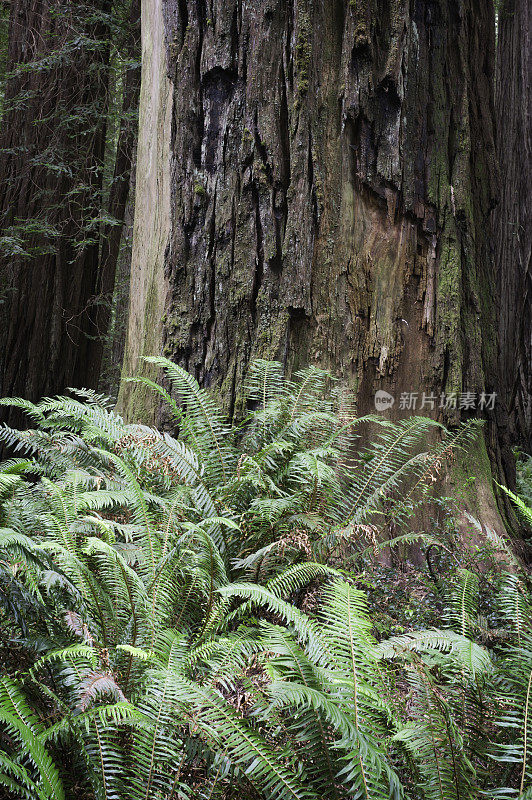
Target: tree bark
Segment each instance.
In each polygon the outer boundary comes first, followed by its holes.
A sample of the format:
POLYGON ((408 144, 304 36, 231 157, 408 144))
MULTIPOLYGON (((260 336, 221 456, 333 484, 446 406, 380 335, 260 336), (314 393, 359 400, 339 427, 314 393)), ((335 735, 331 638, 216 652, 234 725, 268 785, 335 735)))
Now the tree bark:
MULTIPOLYGON (((493 117, 494 15, 492 0, 266 0, 252 4, 234 0, 146 0, 143 10, 143 64, 130 319, 123 375, 150 373, 139 357, 160 352, 187 368, 205 386, 217 386, 230 414, 242 410, 241 388, 251 358, 281 359, 289 372, 312 362, 329 368, 355 392, 359 413, 373 410, 374 391, 384 388, 394 396, 396 416, 421 409, 398 409, 401 393, 435 394, 437 414, 452 424, 465 415, 459 410, 439 410, 440 394, 497 392, 494 264, 488 236, 496 189, 493 117)), ((161 417, 141 385, 123 383, 119 403, 129 419, 161 417)), ((500 461, 498 429, 493 411, 487 441, 492 459, 500 461)))
MULTIPOLYGON (((102 243, 96 290, 96 296, 100 299, 94 315, 94 337, 86 370, 88 385, 97 386, 100 381, 102 362, 107 345, 107 335, 111 318, 113 296, 121 246, 123 238, 125 216, 130 190, 130 184, 137 133, 137 116, 140 82, 140 65, 130 66, 126 70, 124 81, 122 112, 122 119, 118 138, 113 181, 109 198, 108 211, 114 222, 105 226, 102 236, 102 243)), ((137 59, 140 46, 140 0, 131 0, 128 30, 128 38, 125 55, 132 63, 137 59)))
POLYGON ((135 185, 135 168, 136 156, 133 148, 128 195, 122 224, 119 251, 115 271, 115 277, 111 307, 111 316, 102 356, 102 364, 98 381, 98 390, 116 399, 119 390, 126 338, 130 290, 130 273, 134 215, 135 185))
POLYGON ((494 233, 499 315, 501 380, 509 410, 512 440, 532 454, 532 188, 530 180, 532 169, 532 4, 526 0, 506 0, 499 10, 496 88, 496 117, 498 121, 497 146, 502 176, 501 199, 495 214, 494 233))
MULTIPOLYGON (((123 221, 136 133, 133 113, 138 99, 139 69, 128 69, 125 79, 123 113, 109 203, 104 209, 102 186, 109 108, 110 48, 119 20, 110 0, 97 0, 90 9, 72 0, 13 0, 11 6, 5 111, 0 138, 0 301, 0 395, 17 395, 33 400, 63 391, 69 386, 96 388, 101 370, 102 353, 109 323, 109 307, 120 246, 121 226, 102 223, 102 210, 123 221)), ((132 60, 137 54, 140 2, 131 0, 127 54, 132 60)), ((21 420, 16 410, 2 411, 2 418, 19 425, 21 420)))
MULTIPOLYGON (((90 238, 85 229, 88 221, 100 215, 98 199, 101 183, 101 167, 105 143, 108 44, 99 49, 70 51, 74 31, 79 31, 75 7, 56 0, 14 0, 11 5, 8 63, 9 77, 6 88, 6 111, 2 124, 0 159, 0 184, 2 188, 0 215, 3 248, 0 271, 3 304, 2 309, 0 391, 3 396, 18 395, 33 400, 73 385, 87 385, 87 355, 91 345, 87 335, 92 332, 91 315, 98 271, 98 228, 90 238), (11 236, 17 241, 9 253, 11 236)), ((82 27, 83 34, 105 43, 109 39, 105 24, 99 21, 82 27)))

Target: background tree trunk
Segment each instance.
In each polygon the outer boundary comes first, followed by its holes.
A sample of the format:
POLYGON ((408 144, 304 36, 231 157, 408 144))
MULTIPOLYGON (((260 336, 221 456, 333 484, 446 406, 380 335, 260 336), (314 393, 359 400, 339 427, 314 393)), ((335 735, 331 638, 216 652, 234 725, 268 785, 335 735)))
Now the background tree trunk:
MULTIPOLYGON (((312 362, 328 367, 355 391, 359 413, 371 410, 376 389, 390 390, 398 408, 401 392, 434 393, 437 407, 442 392, 498 392, 494 309, 495 273, 488 237, 495 192, 493 113, 494 15, 492 0, 394 0, 274 0, 245 4, 237 0, 149 0, 143 8, 143 66, 129 329, 123 375, 149 372, 138 357, 161 352, 185 367, 205 386, 218 386, 229 413, 241 410, 241 386, 252 357, 280 359, 290 371, 312 362)), ((122 384, 120 403, 128 418, 158 417, 153 401, 138 384, 122 384)), ((491 457, 500 461, 498 431, 493 413, 487 439, 491 457)), ((434 410, 452 423, 464 414, 434 410)), ((478 470, 490 470, 485 454, 479 454, 478 470)))
MULTIPOLYGON (((111 47, 128 31, 109 0, 98 0, 89 8, 71 0, 14 0, 11 4, 5 109, 0 137, 0 300, 0 395, 19 395, 32 400, 63 391, 69 386, 96 388, 100 371, 103 343, 107 331, 121 226, 104 223, 110 213, 120 222, 124 216, 135 133, 134 120, 123 118, 109 202, 105 203, 102 183, 108 134, 111 47)), ((131 117, 137 100, 138 70, 129 69, 125 79, 123 112, 131 117)), ((131 0, 131 30, 139 15, 139 5, 131 0)), ((9 411, 2 416, 17 425, 20 421, 16 411, 9 411)), ((129 40, 130 58, 137 54, 134 36, 129 40)))
MULTIPOLYGON (((105 143, 107 79, 108 44, 99 51, 81 52, 73 59, 68 46, 76 26, 76 9, 52 0, 13 0, 10 17, 8 71, 14 71, 6 86, 6 111, 2 124, 0 160, 2 251, 0 270, 3 301, 2 313, 0 391, 3 396, 19 395, 34 400, 48 393, 63 391, 66 386, 87 384, 85 367, 90 343, 85 337, 91 327, 90 318, 98 268, 98 236, 82 244, 87 237, 83 224, 100 213, 96 198, 101 185, 101 166, 105 143), (83 113, 91 105, 91 118, 83 113), (33 68, 39 60, 42 68, 33 68)), ((109 37, 101 21, 82 31, 105 42, 109 37)))
MULTIPOLYGON (((129 199, 138 123, 137 115, 140 84, 140 65, 138 61, 140 46, 140 0, 131 0, 127 38, 127 44, 124 55, 131 63, 126 68, 124 79, 122 107, 122 115, 117 144, 113 178, 108 205, 108 213, 113 219, 113 223, 104 226, 96 291, 99 302, 94 315, 94 342, 89 354, 90 361, 86 367, 88 385, 96 386, 101 383, 102 360, 110 345, 107 339, 112 313, 113 297, 119 262, 121 247, 125 246, 130 253, 128 246, 123 237, 128 235, 128 231, 123 231, 126 220, 126 207, 129 199)), ((122 362, 124 339, 123 335, 112 350, 118 345, 120 350, 118 365, 122 362)), ((125 313, 125 309, 121 308, 119 313, 125 313)))
POLYGON ((501 6, 499 13, 496 88, 496 117, 499 122, 497 144, 502 176, 501 199, 495 214, 494 234, 498 284, 501 376, 510 415, 512 439, 532 454, 532 189, 530 178, 532 167, 532 4, 526 0, 506 0, 501 6))
POLYGON ((123 361, 127 328, 130 286, 130 275, 134 214, 135 190, 135 165, 136 159, 134 146, 133 152, 128 195, 124 215, 117 264, 116 262, 115 277, 111 307, 111 316, 102 356, 102 364, 98 381, 98 390, 114 398, 116 397, 119 389, 121 377, 121 369, 123 361))

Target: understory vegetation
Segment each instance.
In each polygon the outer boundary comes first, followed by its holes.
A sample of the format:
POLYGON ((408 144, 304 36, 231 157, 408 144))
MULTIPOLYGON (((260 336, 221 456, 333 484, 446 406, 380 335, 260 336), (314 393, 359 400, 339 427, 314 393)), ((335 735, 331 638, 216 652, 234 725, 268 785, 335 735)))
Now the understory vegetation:
MULTIPOLYGON (((248 415, 240 424, 227 424, 213 397, 182 369, 161 357, 152 360, 167 376, 164 386, 139 378, 165 402, 172 420, 170 432, 125 423, 106 398, 86 390, 34 404, 16 399, 0 401, 26 412, 29 430, 0 429, 0 442, 14 453, 0 468, 0 797, 48 800, 68 798, 301 800, 346 798, 447 800, 532 798, 532 608, 526 576, 504 540, 483 526, 483 547, 470 548, 458 528, 441 477, 479 433, 475 420, 449 432, 433 420, 413 416, 396 423, 373 417, 357 418, 328 373, 311 367, 287 381, 278 363, 256 361, 246 388, 248 415), (416 560, 415 576, 405 580, 411 559, 416 560)), ((514 495, 517 511, 532 520, 526 502, 514 495)))

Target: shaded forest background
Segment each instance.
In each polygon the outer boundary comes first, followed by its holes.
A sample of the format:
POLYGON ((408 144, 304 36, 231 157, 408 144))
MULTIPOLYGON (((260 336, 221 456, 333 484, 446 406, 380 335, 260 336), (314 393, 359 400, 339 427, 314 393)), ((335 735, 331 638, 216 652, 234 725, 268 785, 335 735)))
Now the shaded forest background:
MULTIPOLYGON (((329 368, 353 389, 360 413, 371 410, 374 391, 497 392, 497 407, 487 415, 486 451, 496 476, 515 485, 512 445, 530 453, 531 414, 530 8, 524 0, 501 3, 357 3, 343 4, 270 3, 243 14, 241 3, 151 3, 144 10, 142 47, 139 3, 15 2, 2 5, 2 123, 0 135, 0 314, 0 394, 34 399, 73 387, 97 388, 117 397, 128 418, 161 417, 141 388, 119 383, 123 357, 126 376, 144 369, 138 356, 163 353, 191 371, 204 386, 217 385, 229 414, 240 413, 240 388, 252 357, 279 358, 289 371, 312 362, 329 368), (141 106, 139 205, 135 237, 133 229, 141 54, 147 88, 141 106), (167 196, 153 194, 153 183, 167 188, 167 196)), ((455 425, 463 413, 443 411, 442 420, 455 425)), ((21 422, 12 409, 3 418, 21 422)))
POLYGON ((2 236, 2 389, 30 397, 58 391, 60 386, 101 386, 116 391, 123 347, 128 275, 127 242, 131 235, 131 178, 137 126, 140 67, 140 5, 102 4, 12 4, 3 17, 2 236))

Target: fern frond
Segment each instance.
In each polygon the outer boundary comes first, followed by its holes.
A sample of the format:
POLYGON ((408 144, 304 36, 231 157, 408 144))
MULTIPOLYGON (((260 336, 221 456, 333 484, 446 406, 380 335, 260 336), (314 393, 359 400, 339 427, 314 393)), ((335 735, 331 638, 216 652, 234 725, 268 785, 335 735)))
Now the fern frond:
MULTIPOLYGON (((21 752, 30 759, 38 774, 37 795, 50 800, 64 800, 64 792, 57 768, 47 751, 28 725, 21 721, 19 717, 11 714, 0 707, 0 723, 17 741, 21 752)), ((0 768, 8 772, 9 777, 24 781, 24 771, 16 772, 6 759, 2 759, 3 763, 0 763, 0 768)))
POLYGON ((532 509, 528 507, 526 503, 517 495, 503 485, 497 484, 508 496, 512 501, 516 508, 518 515, 527 526, 532 528, 532 509))
POLYGON ((479 594, 479 585, 478 576, 466 569, 458 569, 455 577, 446 590, 446 605, 445 620, 448 626, 465 637, 473 638, 477 625, 479 594))
POLYGON ((146 361, 159 367, 166 375, 185 406, 181 419, 184 434, 190 441, 195 449, 201 454, 202 460, 213 481, 225 481, 236 461, 235 453, 228 443, 230 432, 223 420, 221 412, 208 392, 200 388, 196 380, 186 371, 162 357, 147 357, 146 361))

